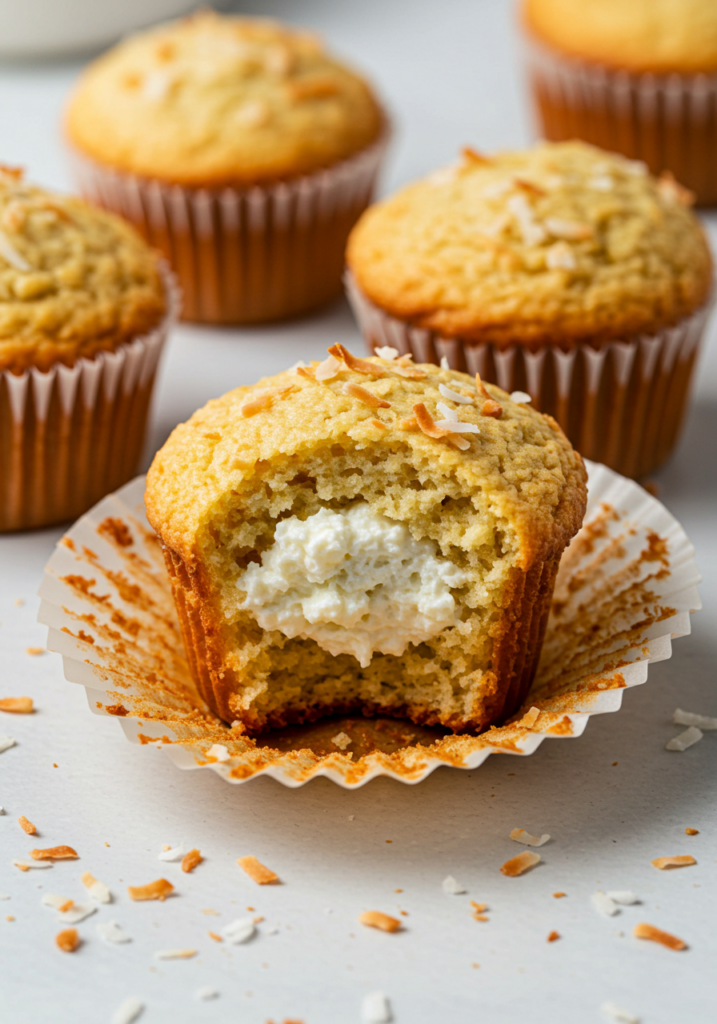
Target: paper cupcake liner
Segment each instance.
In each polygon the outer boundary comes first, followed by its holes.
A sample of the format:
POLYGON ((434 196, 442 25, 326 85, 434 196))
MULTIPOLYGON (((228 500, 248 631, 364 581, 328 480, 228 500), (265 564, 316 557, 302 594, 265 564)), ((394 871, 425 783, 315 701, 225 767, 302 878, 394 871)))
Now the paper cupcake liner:
POLYGON ((641 73, 615 69, 564 55, 530 36, 525 41, 526 64, 542 133, 547 139, 557 141, 579 138, 610 151, 617 151, 631 158, 644 161, 653 173, 670 170, 679 182, 694 191, 700 204, 715 204, 717 198, 717 74, 641 73))
MULTIPOLYGON (((210 712, 193 683, 181 642, 180 629, 159 542, 143 515, 144 478, 139 478, 105 499, 77 523, 59 543, 47 565, 40 591, 39 621, 49 627, 48 648, 62 655, 66 680, 84 685, 92 712, 117 717, 128 739, 137 744, 161 746, 180 768, 208 768, 233 784, 266 774, 293 788, 321 775, 348 789, 385 775, 407 783, 419 783, 440 765, 474 770, 492 753, 531 755, 545 738, 580 737, 591 715, 619 710, 624 689, 646 682, 649 663, 671 657, 671 640, 690 633, 690 612, 700 608, 693 548, 678 522, 637 484, 590 462, 588 507, 585 524, 563 556, 538 673, 520 712, 507 723, 477 735, 441 736, 429 745, 411 743, 389 750, 379 728, 374 729, 375 750, 355 758, 349 750, 320 754, 308 747, 316 738, 316 726, 295 727, 288 744, 284 730, 260 738, 262 744, 238 734, 210 712)), ((342 724, 341 732, 371 728, 371 721, 342 724)))
POLYGON ((394 347, 402 354, 411 353, 416 362, 439 363, 444 356, 452 368, 475 374, 509 392, 517 390, 530 393, 533 407, 554 417, 583 456, 607 465, 626 476, 641 477, 652 472, 668 459, 677 441, 687 405, 692 372, 714 299, 673 327, 629 341, 615 339, 596 348, 584 343, 563 351, 556 343, 531 350, 519 345, 505 347, 444 337, 432 331, 412 327, 380 310, 361 292, 351 274, 345 276, 346 291, 369 350, 384 346, 394 347))
POLYGON ((80 193, 92 202, 126 218, 169 260, 183 288, 183 315, 188 320, 215 323, 246 323, 283 319, 322 305, 340 293, 345 247, 350 229, 371 201, 389 133, 387 128, 375 143, 338 164, 294 180, 244 188, 193 189, 146 179, 99 164, 74 150, 70 152, 72 168, 80 193))
POLYGON ((180 295, 174 276, 163 266, 162 271, 168 312, 155 329, 112 351, 102 352, 91 358, 80 358, 71 368, 59 363, 46 372, 33 368, 18 375, 8 371, 0 372, 0 477, 3 486, 0 501, 0 531, 34 528, 75 518, 105 495, 135 476, 140 461, 156 370, 166 335, 177 318, 181 304, 180 295))

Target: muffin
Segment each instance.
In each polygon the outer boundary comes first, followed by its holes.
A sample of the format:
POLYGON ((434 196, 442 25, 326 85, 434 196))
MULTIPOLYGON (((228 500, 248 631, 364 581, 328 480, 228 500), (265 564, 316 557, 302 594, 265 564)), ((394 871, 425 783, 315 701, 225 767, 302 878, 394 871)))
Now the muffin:
POLYGON ((669 175, 657 180, 646 174, 644 166, 581 143, 541 144, 527 150, 486 157, 467 149, 457 164, 412 185, 366 212, 353 231, 348 244, 349 294, 370 346, 392 345, 426 362, 446 358, 451 367, 476 372, 510 392, 519 391, 539 409, 555 417, 580 453, 635 478, 651 472, 669 456, 681 425, 698 344, 705 325, 712 288, 712 261, 704 233, 689 207, 689 196, 669 175))
POLYGON ((163 545, 190 666, 202 697, 218 715, 249 733, 346 712, 403 716, 419 724, 438 724, 453 730, 479 730, 508 716, 521 704, 536 669, 558 564, 563 550, 582 523, 586 496, 584 465, 555 422, 468 375, 428 365, 416 366, 390 349, 380 358, 358 359, 336 344, 327 359, 235 390, 211 402, 175 430, 152 464, 145 493, 148 516, 163 545))
POLYGON ((126 482, 137 471, 157 361, 176 302, 171 281, 156 255, 128 224, 111 214, 88 207, 80 200, 44 191, 25 182, 21 171, 2 167, 0 177, 0 531, 42 526, 78 516, 109 491, 126 482))
POLYGON ((371 198, 385 141, 387 123, 373 91, 361 77, 326 53, 318 37, 265 20, 223 16, 207 11, 130 37, 89 66, 80 79, 67 109, 65 126, 79 188, 91 200, 127 217, 176 269, 184 292, 184 315, 191 320, 220 323, 260 322, 292 316, 322 305, 340 292, 344 245, 350 229, 371 198))
POLYGON ((522 10, 530 78, 542 133, 550 140, 581 139, 646 162, 655 175, 669 169, 680 182, 695 192, 699 203, 717 203, 717 76, 717 6, 704 0, 580 0, 523 0, 522 10))

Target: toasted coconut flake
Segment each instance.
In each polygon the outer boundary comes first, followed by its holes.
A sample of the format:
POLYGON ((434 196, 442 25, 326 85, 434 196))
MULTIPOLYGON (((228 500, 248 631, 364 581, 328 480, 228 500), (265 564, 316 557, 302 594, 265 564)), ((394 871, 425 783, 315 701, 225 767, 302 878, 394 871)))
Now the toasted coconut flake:
POLYGON ((112 1024, 131 1024, 138 1019, 144 1008, 144 1004, 139 1000, 131 996, 123 1002, 115 1012, 112 1019, 112 1024))
POLYGON ((698 742, 703 738, 703 732, 695 726, 691 726, 677 736, 670 740, 666 745, 665 750, 682 752, 698 742))
POLYGON ((401 420, 398 425, 400 430, 408 431, 412 431, 418 429, 418 422, 416 417, 412 417, 401 420))
POLYGON ((222 931, 224 937, 230 944, 242 944, 248 941, 254 936, 256 929, 253 921, 250 917, 236 920, 226 926, 222 931))
POLYGON ((694 204, 696 196, 693 192, 685 188, 678 183, 670 171, 666 171, 661 174, 657 184, 657 189, 662 198, 670 203, 674 203, 685 206, 690 206, 694 204))
POLYGON ((23 257, 11 243, 5 232, 0 230, 0 257, 7 263, 16 269, 22 272, 27 272, 33 269, 31 264, 23 257))
POLYGON ((691 836, 699 834, 699 830, 692 828, 686 828, 685 831, 686 834, 691 836))
POLYGON ((451 389, 442 383, 439 383, 438 390, 443 397, 456 403, 470 405, 474 404, 473 398, 461 394, 451 389))
POLYGON ((156 959, 166 960, 185 959, 193 958, 197 954, 198 950, 189 948, 190 949, 177 948, 179 949, 170 949, 157 951, 154 955, 156 959))
POLYGON ((525 851, 510 859, 503 864, 500 869, 503 874, 509 877, 516 877, 532 869, 541 861, 541 855, 529 851, 525 851))
POLYGON ((631 891, 610 891, 605 895, 616 904, 625 905, 633 905, 639 903, 639 899, 635 893, 631 891))
POLYGON ((55 847, 42 849, 34 849, 30 852, 30 856, 36 861, 78 859, 79 855, 72 847, 65 845, 60 845, 55 847))
POLYGON ((55 940, 58 947, 65 952, 73 952, 80 946, 80 938, 76 928, 67 928, 58 933, 55 940))
POLYGON ((510 394, 511 400, 517 404, 527 404, 532 401, 532 397, 528 393, 521 391, 515 391, 510 394))
POLYGON ((35 834, 37 831, 37 827, 24 816, 21 816, 17 819, 20 826, 26 834, 31 835, 35 834))
POLYGON ((390 346, 384 346, 375 348, 375 354, 380 358, 389 361, 395 360, 399 355, 399 350, 390 346))
POLYGON ((22 871, 25 872, 31 869, 48 869, 53 867, 53 861, 39 861, 41 862, 33 861, 27 862, 20 859, 13 859, 12 864, 22 871))
POLYGON ((168 844, 164 845, 162 850, 158 855, 158 860, 165 862, 175 862, 181 860, 185 854, 184 844, 180 843, 178 846, 174 847, 168 844))
POLYGON ((195 848, 187 853, 182 860, 181 865, 182 872, 190 873, 202 862, 203 858, 199 850, 195 848))
POLYGON ((297 375, 309 380, 313 382, 316 380, 315 371, 310 367, 298 366, 295 370, 297 375))
POLYGON ((577 260, 570 246, 564 241, 559 241, 549 247, 546 251, 546 265, 549 270, 564 270, 571 271, 577 268, 577 260))
POLYGON ((57 908, 61 914, 64 914, 71 909, 74 905, 74 899, 65 899, 57 908))
POLYGON ((674 724, 688 726, 694 726, 704 731, 717 730, 717 717, 711 717, 685 711, 681 709, 676 709, 673 714, 673 720, 674 724))
POLYGON ((488 399, 484 403, 481 410, 481 415, 491 417, 496 419, 501 418, 503 411, 502 407, 499 403, 492 399, 488 399))
POLYGON ((278 875, 264 865, 254 856, 245 856, 237 859, 237 863, 258 885, 273 884, 280 882, 278 875))
POLYGON ((343 385, 341 390, 346 395, 354 398, 366 405, 372 408, 391 408, 391 403, 380 398, 358 384, 348 382, 343 385))
POLYGON ((26 648, 26 653, 31 656, 40 656, 45 654, 47 650, 43 647, 37 646, 31 646, 26 648))
POLYGON ((652 865, 660 870, 666 870, 688 866, 692 866, 697 864, 696 859, 690 855, 678 855, 676 856, 665 856, 651 860, 652 865))
POLYGON ((602 891, 596 891, 591 897, 591 901, 596 910, 608 916, 613 916, 619 913, 619 909, 615 901, 602 891))
POLYGON ((449 875, 442 881, 442 888, 445 893, 453 895, 463 894, 467 891, 464 886, 453 877, 454 876, 449 875))
POLYGON ((88 871, 81 876, 81 880, 92 898, 99 903, 110 903, 112 899, 110 890, 105 884, 98 880, 88 871))
POLYGON ((425 372, 417 367, 405 364, 401 365, 399 359, 398 363, 391 364, 390 372, 407 379, 416 380, 425 379, 427 375, 425 372))
POLYGON ((320 382, 324 382, 337 376, 339 372, 343 369, 344 365, 342 360, 331 354, 329 354, 327 358, 318 365, 315 371, 315 379, 320 382))
POLYGON ((380 420, 374 418, 370 420, 371 424, 382 431, 386 431, 390 428, 380 420))
POLYGON ((440 439, 446 436, 447 431, 437 426, 427 409, 424 403, 418 403, 413 406, 413 410, 416 420, 418 426, 423 433, 428 436, 435 439, 440 439))
POLYGON ((220 762, 225 762, 231 759, 227 747, 222 744, 213 744, 206 753, 206 756, 220 762))
POLYGON ((7 736, 0 735, 0 754, 16 745, 16 742, 14 738, 7 736))
POLYGON ((519 724, 523 727, 531 729, 535 724, 540 715, 540 711, 536 706, 532 706, 522 717, 519 724))
POLYGON ((493 160, 485 156, 470 146, 463 146, 461 150, 461 156, 464 162, 470 165, 488 166, 492 164, 493 160))
POLYGON ((140 886, 128 886, 128 896, 134 901, 143 901, 158 900, 163 901, 174 892, 174 886, 164 878, 160 878, 150 883, 140 886))
POLYGON ((293 384, 288 386, 271 389, 259 393, 253 397, 248 399, 241 407, 241 414, 245 417, 249 417, 254 415, 271 406, 277 400, 283 397, 295 389, 293 384))
POLYGON ((566 892, 558 891, 552 894, 554 898, 563 898, 567 896, 566 892))
POLYGON ((212 931, 208 931, 208 936, 214 941, 220 943, 224 941, 221 935, 217 934, 217 933, 212 931))
POLYGON ((546 190, 540 186, 528 180, 517 177, 513 179, 513 186, 530 195, 537 197, 541 197, 547 194, 546 190))
POLYGON ((547 217, 544 222, 547 229, 552 236, 561 239, 572 241, 576 241, 585 240, 592 237, 594 233, 591 225, 585 223, 554 217, 547 217))
POLYGON ((114 944, 123 944, 132 941, 130 936, 125 932, 115 920, 111 920, 106 922, 102 922, 97 925, 97 932, 104 941, 114 944))
POLYGON ((387 932, 395 932, 401 928, 401 924, 400 920, 378 911, 365 911, 359 915, 358 921, 365 926, 375 928, 387 932))
POLYGON ((550 834, 544 834, 539 837, 534 836, 530 834, 524 829, 514 828, 510 833, 509 838, 517 842, 528 846, 539 847, 548 842, 550 838, 550 834))
POLYGON ((60 907, 59 919, 68 924, 77 924, 97 911, 97 905, 93 903, 80 904, 76 904, 71 901, 72 905, 64 911, 60 907))
POLYGON ((383 992, 378 991, 366 995, 362 1002, 362 1019, 369 1024, 386 1024, 393 1019, 388 999, 383 992))
POLYGON ((59 911, 72 905, 73 901, 61 895, 52 893, 46 893, 41 898, 41 904, 50 907, 59 911))
POLYGON ((602 1012, 616 1021, 621 1022, 621 1024, 640 1024, 640 1018, 628 1010, 621 1008, 610 1002, 604 1002, 601 1007, 602 1012))
POLYGON ((478 903, 474 901, 471 901, 471 905, 473 909, 472 916, 475 921, 487 922, 489 919, 484 912, 488 909, 487 903, 478 903))
POLYGON ((638 938, 656 942, 676 951, 687 949, 687 943, 681 939, 654 926, 646 923, 638 923, 633 930, 633 935, 638 938))
POLYGON ((385 376, 385 370, 378 365, 365 360, 354 357, 343 345, 336 343, 328 349, 329 354, 338 359, 341 359, 350 370, 379 378, 385 376))
POLYGON ((551 943, 557 940, 561 937, 557 931, 553 930, 549 934, 547 938, 547 943, 551 943))
POLYGON ((0 699, 0 710, 8 713, 23 714, 28 714, 34 711, 33 699, 29 697, 8 697, 0 699))

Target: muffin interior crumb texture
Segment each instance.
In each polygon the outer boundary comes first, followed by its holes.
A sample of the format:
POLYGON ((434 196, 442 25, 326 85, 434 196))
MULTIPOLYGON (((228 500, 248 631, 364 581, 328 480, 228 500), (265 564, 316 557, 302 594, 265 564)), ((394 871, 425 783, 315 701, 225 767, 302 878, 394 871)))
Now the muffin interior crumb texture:
MULTIPOLYGON (((330 366, 331 379, 320 381, 319 364, 236 390, 211 403, 178 428, 155 459, 147 486, 148 517, 162 537, 187 621, 202 622, 203 641, 195 673, 205 680, 204 695, 227 721, 240 721, 252 731, 353 711, 404 715, 419 723, 478 729, 495 718, 506 699, 497 679, 522 642, 539 644, 538 629, 519 637, 531 568, 538 567, 532 593, 538 602, 541 575, 550 592, 559 553, 580 524, 584 508, 584 472, 581 461, 552 422, 491 386, 503 409, 500 419, 481 413, 486 401, 469 376, 427 365, 417 368, 375 358, 330 366), (472 438, 465 451, 419 429, 413 411, 420 402, 439 423, 446 410, 470 428, 458 438, 472 438), (387 403, 378 411, 346 392, 345 383, 356 383, 387 403), (460 389, 471 404, 445 401, 446 385, 460 389)), ((196 629, 184 639, 196 651, 196 629)))
POLYGON ((385 120, 371 88, 360 76, 327 53, 319 36, 268 20, 222 16, 210 11, 202 11, 129 38, 92 64, 82 76, 68 108, 66 126, 71 142, 87 155, 122 170, 187 186, 236 185, 295 177, 341 161, 376 141, 385 120))
POLYGON ((32 366, 45 371, 58 362, 72 366, 80 357, 90 357, 104 350, 112 350, 157 326, 165 312, 166 302, 157 256, 125 222, 111 214, 91 208, 73 197, 52 194, 25 182, 21 170, 0 167, 0 369, 18 373, 32 366))

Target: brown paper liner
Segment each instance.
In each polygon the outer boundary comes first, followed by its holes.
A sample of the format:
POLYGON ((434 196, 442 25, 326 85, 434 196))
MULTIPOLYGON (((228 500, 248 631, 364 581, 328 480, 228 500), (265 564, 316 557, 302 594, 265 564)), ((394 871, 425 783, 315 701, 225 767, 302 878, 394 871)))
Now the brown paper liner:
POLYGON ((347 293, 362 332, 370 350, 384 346, 394 347, 402 354, 411 353, 416 362, 438 363, 445 356, 451 368, 474 374, 508 391, 524 391, 531 395, 533 407, 554 417, 583 457, 605 464, 627 477, 640 478, 654 471, 667 460, 676 445, 688 402, 691 379, 699 347, 714 299, 675 326, 628 341, 615 339, 596 348, 584 343, 564 351, 556 344, 531 351, 519 345, 504 347, 441 336, 391 317, 368 300, 349 273, 345 279, 347 293))
POLYGON ((530 36, 525 44, 528 73, 540 125, 545 138, 555 141, 579 138, 609 151, 617 151, 628 157, 644 161, 654 175, 669 169, 679 182, 695 192, 698 203, 717 204, 717 75, 640 73, 618 70, 564 55, 530 36))
POLYGON ((419 725, 445 725, 460 731, 467 728, 479 731, 503 720, 515 713, 525 699, 536 673, 562 551, 550 559, 536 564, 526 573, 516 572, 509 601, 504 609, 502 622, 496 624, 493 656, 487 673, 496 686, 490 700, 476 709, 474 718, 460 723, 440 722, 432 710, 412 705, 385 706, 365 703, 340 703, 295 709, 288 715, 277 713, 258 724, 249 710, 244 714, 236 709, 232 701, 240 691, 237 681, 226 667, 219 623, 213 620, 201 574, 193 571, 179 554, 164 546, 165 560, 189 668, 198 692, 213 712, 226 721, 242 720, 252 732, 312 721, 322 717, 341 714, 388 715, 407 718, 419 725))
POLYGON ((98 164, 76 151, 71 152, 72 169, 81 194, 90 201, 128 219, 153 246, 162 251, 177 274, 183 291, 183 315, 187 320, 211 323, 253 323, 288 318, 321 306, 340 293, 346 240, 353 225, 372 200, 379 170, 389 137, 387 131, 374 144, 336 165, 294 180, 247 188, 193 189, 146 179, 98 164))
POLYGON ((110 352, 102 352, 91 359, 81 358, 72 368, 58 364, 45 373, 34 368, 19 375, 6 371, 0 373, 0 532, 40 527, 77 517, 108 493, 135 476, 142 453, 149 408, 157 366, 168 330, 178 315, 180 300, 174 276, 163 270, 168 310, 162 322, 152 331, 110 352))

